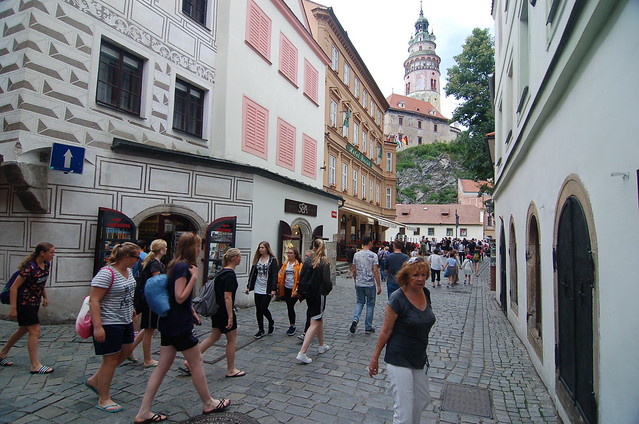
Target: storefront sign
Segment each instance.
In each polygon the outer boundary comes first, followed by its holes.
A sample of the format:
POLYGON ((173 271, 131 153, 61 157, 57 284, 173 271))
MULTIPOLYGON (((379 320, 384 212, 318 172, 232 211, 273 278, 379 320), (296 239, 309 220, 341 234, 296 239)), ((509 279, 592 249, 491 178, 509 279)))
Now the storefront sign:
POLYGON ((331 211, 331 217, 333 218, 337 218, 337 211, 331 211))
POLYGON ((285 212, 288 213, 317 217, 317 205, 315 205, 288 199, 285 199, 285 212))
POLYGON ((373 168, 372 167, 373 164, 371 160, 368 158, 361 152, 355 147, 349 143, 349 144, 346 145, 347 151, 353 155, 358 159, 369 167, 373 168))

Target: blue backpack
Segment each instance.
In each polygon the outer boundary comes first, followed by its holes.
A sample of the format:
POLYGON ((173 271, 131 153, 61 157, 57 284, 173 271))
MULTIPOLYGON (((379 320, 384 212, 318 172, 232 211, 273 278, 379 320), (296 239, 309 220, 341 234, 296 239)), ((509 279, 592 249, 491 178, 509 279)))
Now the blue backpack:
MULTIPOLYGON (((11 277, 8 281, 0 294, 0 302, 3 304, 10 304, 10 289, 14 282, 19 275, 21 270, 17 270, 11 277)), ((35 266, 36 266, 34 262, 29 262, 29 266, 31 266, 31 271, 32 273, 35 266)))
POLYGON ((169 296, 167 286, 168 279, 166 274, 159 274, 152 277, 147 280, 144 287, 144 294, 146 302, 151 310, 156 314, 161 317, 167 316, 170 309, 169 296))

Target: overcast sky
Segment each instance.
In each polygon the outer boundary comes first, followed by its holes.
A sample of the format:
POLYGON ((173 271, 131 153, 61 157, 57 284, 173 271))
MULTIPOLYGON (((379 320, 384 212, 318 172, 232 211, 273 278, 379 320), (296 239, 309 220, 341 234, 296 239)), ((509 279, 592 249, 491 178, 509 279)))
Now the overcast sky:
MULTIPOLYGON (((420 0, 315 0, 319 3, 333 8, 334 12, 386 98, 393 93, 404 95, 404 72, 403 63, 408 56, 408 43, 415 30, 415 22, 419 18, 420 0)), ((492 0, 424 0, 422 4, 425 18, 429 21, 429 31, 434 31, 437 46, 436 51, 441 60, 440 66, 441 78, 441 111, 444 116, 450 118, 456 105, 454 98, 445 98, 444 89, 447 76, 447 69, 455 63, 453 57, 459 54, 466 39, 475 27, 490 28, 492 34, 494 22, 490 13, 492 0)))

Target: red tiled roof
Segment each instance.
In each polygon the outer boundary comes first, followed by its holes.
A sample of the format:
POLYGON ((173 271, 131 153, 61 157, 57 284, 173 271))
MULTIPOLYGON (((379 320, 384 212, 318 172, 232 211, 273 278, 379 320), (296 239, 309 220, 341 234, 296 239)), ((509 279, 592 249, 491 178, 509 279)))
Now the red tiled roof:
POLYGON ((386 98, 392 110, 404 110, 420 114, 445 120, 449 118, 444 117, 431 103, 409 97, 396 94, 392 94, 386 98), (404 107, 399 106, 400 102, 404 102, 404 107))
POLYGON ((464 193, 479 193, 481 184, 482 185, 487 185, 491 187, 492 187, 492 184, 487 181, 475 181, 468 179, 460 179, 461 186, 464 193))
POLYGON ((396 204, 396 221, 405 224, 413 224, 417 225, 424 224, 432 224, 436 225, 447 224, 455 225, 455 214, 459 214, 459 225, 483 225, 480 220, 481 214, 481 209, 473 205, 453 204, 396 204))

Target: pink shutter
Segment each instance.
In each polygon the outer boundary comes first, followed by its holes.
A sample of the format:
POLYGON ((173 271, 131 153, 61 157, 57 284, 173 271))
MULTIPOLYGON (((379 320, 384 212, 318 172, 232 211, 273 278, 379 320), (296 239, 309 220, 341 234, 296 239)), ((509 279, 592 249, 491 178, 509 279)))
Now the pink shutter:
POLYGON ((297 86, 297 48, 282 34, 280 34, 280 70, 283 75, 297 86))
POLYGON ((302 174, 308 177, 315 179, 317 175, 317 142, 313 139, 305 134, 303 135, 302 158, 302 174))
POLYGON ((277 156, 276 163, 281 166, 294 171, 295 169, 295 141, 296 131, 294 127, 278 117, 277 146, 277 156))
POLYGON ((253 0, 249 0, 247 18, 247 26, 246 41, 262 55, 263 55, 265 59, 270 60, 270 48, 271 26, 271 21, 263 11, 253 0))
POLYGON ((304 75, 305 79, 304 86, 304 92, 314 103, 319 104, 318 97, 318 92, 319 74, 317 70, 305 59, 304 66, 304 75))
POLYGON ((242 150, 255 155, 263 159, 267 159, 268 117, 268 110, 245 96, 243 99, 243 127, 242 150))

